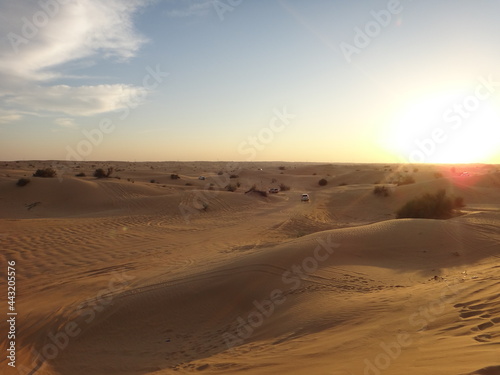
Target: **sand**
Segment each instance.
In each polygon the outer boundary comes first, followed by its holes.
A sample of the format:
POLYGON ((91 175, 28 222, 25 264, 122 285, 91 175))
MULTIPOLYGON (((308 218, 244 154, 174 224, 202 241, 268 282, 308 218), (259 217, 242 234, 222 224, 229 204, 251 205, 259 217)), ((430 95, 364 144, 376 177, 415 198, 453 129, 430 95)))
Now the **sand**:
MULTIPOLYGON (((170 162, 165 163, 21 161, 0 163, 0 234, 1 252, 0 287, 3 302, 7 292, 7 262, 16 262, 16 368, 9 367, 5 354, 0 359, 1 374, 73 375, 84 374, 313 374, 346 375, 362 374, 491 375, 500 373, 500 174, 496 166, 478 165, 452 166, 409 166, 365 164, 170 162), (462 196, 466 204, 461 215, 448 220, 396 219, 395 211, 410 198, 445 188, 449 195, 462 196), (257 190, 266 190, 282 183, 291 188, 265 197, 249 190, 253 184, 257 190), (53 166, 59 178, 30 177, 36 169, 53 166), (110 178, 96 179, 92 175, 96 168, 115 168, 110 178), (399 186, 394 184, 400 174, 412 174, 416 183, 399 186), (375 184, 387 186, 391 194, 384 198, 373 194, 375 184), (15 186, 22 176, 31 180, 25 187, 15 186), (311 202, 300 202, 301 193, 309 193, 311 202), (224 190, 227 184, 240 185, 234 192, 224 190), (329 181, 325 187, 317 185, 321 177, 329 181)), ((2 302, 0 330, 3 354, 8 351, 6 303, 2 302)))

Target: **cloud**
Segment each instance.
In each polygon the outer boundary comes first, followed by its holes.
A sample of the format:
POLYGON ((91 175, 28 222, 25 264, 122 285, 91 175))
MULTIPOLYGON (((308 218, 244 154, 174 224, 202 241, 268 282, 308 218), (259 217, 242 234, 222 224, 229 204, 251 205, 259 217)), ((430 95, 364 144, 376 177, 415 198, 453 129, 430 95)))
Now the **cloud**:
POLYGON ((22 115, 12 111, 4 110, 0 109, 0 124, 9 123, 16 121, 22 118, 22 115))
POLYGON ((77 124, 75 123, 74 119, 68 118, 58 118, 53 122, 57 125, 63 128, 74 129, 78 128, 77 124))
POLYGON ((4 100, 10 105, 28 108, 41 112, 58 113, 63 113, 72 116, 90 116, 118 110, 126 107, 130 103, 139 104, 146 95, 146 89, 129 85, 120 84, 106 85, 72 87, 65 85, 60 85, 47 87, 37 86, 26 91, 4 100))
MULTIPOLYGON (((90 116, 120 109, 125 107, 130 98, 145 97, 143 88, 123 83, 80 86, 76 87, 65 84, 51 85, 51 81, 57 79, 60 83, 69 78, 60 73, 65 65, 88 66, 103 58, 116 63, 121 63, 135 56, 140 48, 148 40, 136 30, 133 21, 133 16, 139 9, 153 2, 152 0, 43 0, 30 2, 17 2, 0 1, 0 55, 0 108, 9 108, 8 112, 0 110, 0 123, 20 118, 22 113, 28 111, 37 111, 41 113, 63 114, 71 116, 90 116)), ((59 120, 59 125, 71 122, 59 120)), ((72 79, 81 77, 72 75, 72 79)))
POLYGON ((42 81, 59 77, 55 67, 76 60, 93 57, 97 55, 120 60, 125 60, 134 56, 146 39, 135 30, 131 16, 147 1, 141 0, 129 0, 125 1, 115 0, 102 1, 98 0, 70 0, 62 6, 57 0, 52 0, 53 7, 51 12, 46 11, 33 1, 31 9, 24 5, 15 6, 1 2, 0 13, 9 15, 9 19, 18 20, 0 24, 0 32, 4 36, 0 50, 0 71, 24 79, 42 81))
POLYGON ((186 17, 195 16, 206 15, 213 7, 213 0, 183 0, 177 3, 180 3, 180 5, 177 9, 173 9, 166 12, 167 16, 174 18, 186 17))

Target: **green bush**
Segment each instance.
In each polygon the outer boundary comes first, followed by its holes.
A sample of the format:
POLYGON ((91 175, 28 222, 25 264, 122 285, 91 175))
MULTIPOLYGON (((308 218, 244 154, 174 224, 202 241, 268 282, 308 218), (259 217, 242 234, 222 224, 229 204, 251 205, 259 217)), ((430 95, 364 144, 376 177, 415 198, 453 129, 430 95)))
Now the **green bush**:
POLYGON ((25 178, 21 178, 17 181, 16 185, 21 187, 27 185, 29 182, 30 184, 30 179, 25 178))
POLYGON ((434 194, 427 193, 420 197, 409 201, 397 211, 397 218, 417 218, 440 219, 446 219, 451 218, 454 214, 456 209, 464 206, 463 198, 461 197, 451 198, 446 196, 446 191, 443 189, 434 194))
POLYGON ((51 178, 56 176, 57 174, 55 170, 51 168, 48 168, 44 169, 38 169, 33 175, 33 177, 38 177, 51 178))

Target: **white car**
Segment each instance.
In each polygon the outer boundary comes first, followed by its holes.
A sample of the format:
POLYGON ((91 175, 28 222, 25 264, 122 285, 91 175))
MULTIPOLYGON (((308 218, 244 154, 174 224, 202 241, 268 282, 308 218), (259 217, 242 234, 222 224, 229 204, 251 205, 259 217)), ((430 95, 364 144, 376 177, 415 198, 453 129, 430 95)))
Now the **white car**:
POLYGON ((278 193, 280 191, 279 188, 270 188, 269 191, 269 193, 278 193))
POLYGON ((309 195, 304 193, 303 195, 302 193, 301 200, 302 201, 308 201, 310 200, 309 195))

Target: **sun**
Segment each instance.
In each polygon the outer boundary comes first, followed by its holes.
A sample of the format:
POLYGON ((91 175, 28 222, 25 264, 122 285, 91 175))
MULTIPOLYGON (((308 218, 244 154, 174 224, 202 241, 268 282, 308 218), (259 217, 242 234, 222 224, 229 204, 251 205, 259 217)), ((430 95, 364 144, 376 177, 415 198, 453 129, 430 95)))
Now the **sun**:
POLYGON ((489 163, 500 148, 500 110, 493 96, 487 96, 485 91, 475 91, 482 94, 477 96, 462 92, 438 92, 418 98, 400 108, 392 118, 388 127, 388 131, 384 136, 384 146, 401 160, 411 163, 489 163))

